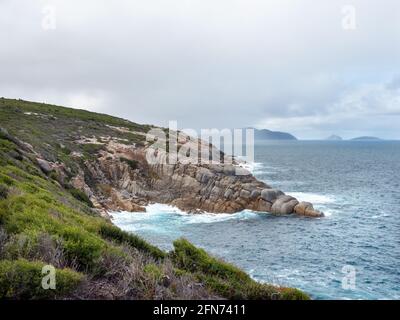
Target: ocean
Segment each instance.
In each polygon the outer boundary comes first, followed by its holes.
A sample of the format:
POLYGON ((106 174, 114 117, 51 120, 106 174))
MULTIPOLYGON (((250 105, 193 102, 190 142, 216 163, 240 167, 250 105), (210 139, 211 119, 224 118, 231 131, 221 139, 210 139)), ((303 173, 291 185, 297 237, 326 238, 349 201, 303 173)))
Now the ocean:
POLYGON ((255 161, 252 171, 257 178, 303 201, 310 201, 327 215, 323 218, 313 219, 294 216, 281 216, 245 211, 234 214, 213 214, 191 215, 169 206, 157 204, 150 205, 145 213, 113 213, 114 223, 125 230, 135 232, 152 243, 167 250, 172 249, 172 242, 179 237, 184 237, 213 254, 242 268, 258 281, 299 288, 310 294, 313 299, 400 299, 400 141, 365 142, 355 141, 273 141, 258 143, 255 148, 255 161))

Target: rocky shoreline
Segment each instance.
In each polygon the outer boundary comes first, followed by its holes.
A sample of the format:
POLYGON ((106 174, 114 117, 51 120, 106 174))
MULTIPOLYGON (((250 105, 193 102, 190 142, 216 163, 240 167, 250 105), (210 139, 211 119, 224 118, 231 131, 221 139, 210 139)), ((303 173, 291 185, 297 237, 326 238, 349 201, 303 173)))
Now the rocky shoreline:
MULTIPOLYGON (((195 213, 207 212, 214 213, 234 213, 247 209, 259 212, 266 212, 278 215, 286 215, 293 214, 310 217, 322 217, 323 213, 314 209, 311 203, 301 202, 280 190, 274 189, 265 183, 258 180, 237 162, 230 164, 162 164, 150 165, 145 158, 149 147, 122 144, 114 141, 110 138, 98 155, 97 161, 86 161, 85 166, 76 177, 71 180, 73 186, 85 192, 99 211, 106 216, 108 211, 145 211, 145 206, 150 203, 159 203, 173 205, 186 212, 195 213)), ((159 158, 166 154, 159 151, 159 158)))
MULTIPOLYGON (((212 161, 202 164, 182 163, 168 164, 164 161, 159 161, 154 164, 149 163, 146 156, 152 151, 161 160, 169 156, 165 149, 152 150, 152 144, 147 142, 145 133, 122 127, 104 126, 108 135, 96 136, 76 135, 72 137, 73 143, 80 150, 90 149, 89 155, 79 151, 72 151, 68 156, 75 166, 74 170, 65 162, 57 160, 51 161, 51 156, 46 156, 27 142, 12 137, 29 157, 36 159, 37 164, 45 174, 54 178, 62 185, 71 186, 85 193, 97 211, 104 217, 110 219, 109 211, 127 211, 132 212, 145 211, 145 206, 151 203, 170 204, 188 213, 233 213, 248 209, 253 211, 271 213, 277 215, 288 215, 292 214, 309 217, 324 217, 323 213, 315 209, 311 203, 298 201, 297 199, 258 180, 235 159, 231 159, 213 146, 200 140, 190 142, 199 147, 200 153, 209 152, 210 146, 216 159, 223 155, 224 161, 212 161), (134 135, 138 143, 117 136, 121 133, 134 135)), ((177 134, 178 148, 187 143, 187 139, 179 139, 177 134)), ((65 147, 60 143, 59 148, 65 147)))

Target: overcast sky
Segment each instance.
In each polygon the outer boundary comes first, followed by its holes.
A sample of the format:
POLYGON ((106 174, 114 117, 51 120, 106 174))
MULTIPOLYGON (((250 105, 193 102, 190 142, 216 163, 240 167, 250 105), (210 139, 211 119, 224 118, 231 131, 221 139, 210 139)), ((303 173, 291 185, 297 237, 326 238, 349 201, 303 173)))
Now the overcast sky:
POLYGON ((125 1, 87 0, 83 1, 0 0, 0 96, 46 102, 97 111, 119 116, 138 122, 167 126, 169 120, 177 120, 180 128, 237 128, 251 126, 291 132, 302 139, 323 138, 335 133, 347 138, 362 135, 373 135, 385 138, 400 138, 400 0, 394 0, 180 0, 133 0, 125 1))

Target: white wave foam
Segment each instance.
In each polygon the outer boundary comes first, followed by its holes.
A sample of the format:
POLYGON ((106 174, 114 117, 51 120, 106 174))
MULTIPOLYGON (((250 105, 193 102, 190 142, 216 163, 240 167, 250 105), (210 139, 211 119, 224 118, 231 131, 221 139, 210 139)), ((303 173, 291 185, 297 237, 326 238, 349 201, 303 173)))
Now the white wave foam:
POLYGON ((329 217, 331 216, 335 213, 337 212, 335 210, 327 209, 322 209, 323 212, 325 217, 329 217))
POLYGON ((372 219, 378 219, 388 217, 392 216, 391 215, 386 213, 382 213, 380 214, 371 216, 372 219))
POLYGON ((247 210, 241 212, 232 214, 211 213, 193 214, 186 214, 185 216, 185 220, 187 220, 187 223, 193 223, 191 224, 200 223, 211 223, 232 220, 246 220, 253 219, 259 217, 258 214, 247 210))
POLYGON ((262 173, 263 163, 255 162, 250 162, 240 161, 239 164, 239 166, 247 170, 252 174, 262 173))
POLYGON ((209 213, 193 214, 185 212, 174 206, 164 204, 154 203, 156 204, 151 204, 146 207, 146 212, 151 215, 170 214, 181 215, 183 219, 188 220, 187 222, 197 223, 201 223, 214 222, 228 219, 232 217, 232 215, 223 213, 219 214, 213 213, 209 213))
POLYGON ((296 198, 301 202, 301 201, 308 202, 312 203, 314 205, 315 209, 319 210, 323 212, 325 217, 329 217, 338 212, 330 207, 329 205, 335 202, 335 197, 331 195, 325 195, 312 193, 302 192, 289 192, 286 194, 288 194, 296 198))
POLYGON ((329 204, 335 202, 335 198, 333 196, 329 195, 324 195, 311 193, 301 192, 287 192, 287 194, 292 196, 296 198, 300 201, 310 202, 317 205, 329 204))
POLYGON ((212 223, 230 220, 244 220, 253 219, 259 217, 257 213, 247 210, 233 214, 221 213, 208 213, 194 214, 185 212, 176 207, 170 205, 155 203, 156 204, 151 204, 146 207, 146 212, 111 212, 110 214, 112 217, 115 224, 117 225, 126 227, 128 224, 131 231, 144 228, 149 229, 151 225, 162 223, 196 224, 197 223, 212 223))
POLYGON ((158 203, 154 203, 147 206, 146 207, 146 213, 149 214, 169 213, 175 213, 182 214, 186 214, 185 212, 174 206, 169 205, 165 204, 158 203))

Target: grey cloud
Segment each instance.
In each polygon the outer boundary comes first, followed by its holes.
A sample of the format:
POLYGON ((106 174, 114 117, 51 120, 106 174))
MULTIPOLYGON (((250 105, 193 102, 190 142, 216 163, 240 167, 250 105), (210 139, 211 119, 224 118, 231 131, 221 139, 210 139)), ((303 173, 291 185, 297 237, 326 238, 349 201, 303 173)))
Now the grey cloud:
POLYGON ((387 84, 387 88, 392 90, 396 90, 400 89, 400 75, 397 76, 391 81, 387 84))
POLYGON ((43 101, 115 114, 139 122, 166 125, 169 120, 178 120, 180 127, 242 127, 258 125, 293 132, 300 137, 309 138, 350 131, 368 133, 378 125, 386 130, 378 131, 385 136, 397 135, 396 119, 377 118, 373 113, 396 114, 399 109, 396 89, 399 83, 394 72, 399 70, 400 42, 400 4, 395 0, 387 0, 384 5, 379 0, 353 1, 357 14, 357 30, 345 32, 341 27, 341 16, 342 1, 336 0, 321 4, 311 0, 292 1, 288 0, 270 1, 255 0, 127 1, 112 2, 103 0, 61 1, 3 0, 0 4, 0 39, 4 45, 0 47, 0 95, 43 101), (43 6, 52 5, 56 8, 57 26, 55 30, 44 31, 41 26, 43 6), (353 121, 358 117, 366 121, 353 121))

